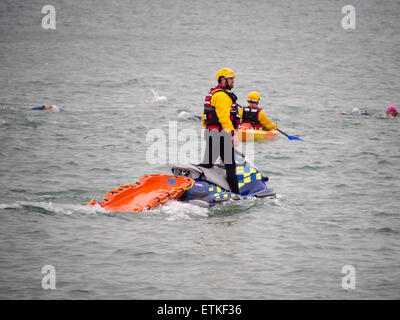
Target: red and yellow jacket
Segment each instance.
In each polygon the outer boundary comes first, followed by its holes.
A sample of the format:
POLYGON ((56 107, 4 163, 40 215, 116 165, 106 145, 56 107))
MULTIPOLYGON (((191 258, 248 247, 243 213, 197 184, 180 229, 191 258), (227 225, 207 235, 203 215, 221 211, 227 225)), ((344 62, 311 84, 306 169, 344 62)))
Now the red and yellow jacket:
POLYGON ((208 95, 206 96, 204 106, 204 111, 202 116, 203 126, 208 129, 213 129, 224 130, 230 132, 234 131, 238 126, 240 122, 240 118, 238 115, 238 111, 236 103, 236 96, 230 92, 224 89, 220 86, 211 89, 208 95))

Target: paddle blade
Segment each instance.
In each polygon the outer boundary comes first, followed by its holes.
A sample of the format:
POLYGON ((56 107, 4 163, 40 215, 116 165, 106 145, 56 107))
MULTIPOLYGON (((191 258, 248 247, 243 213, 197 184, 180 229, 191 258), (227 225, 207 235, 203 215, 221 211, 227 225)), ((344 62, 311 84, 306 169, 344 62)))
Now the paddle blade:
POLYGON ((279 129, 277 130, 284 135, 290 140, 295 140, 306 141, 298 137, 292 136, 287 135, 287 134, 279 129))
POLYGON ((292 136, 288 136, 290 135, 286 136, 291 140, 293 140, 306 141, 298 137, 292 136))

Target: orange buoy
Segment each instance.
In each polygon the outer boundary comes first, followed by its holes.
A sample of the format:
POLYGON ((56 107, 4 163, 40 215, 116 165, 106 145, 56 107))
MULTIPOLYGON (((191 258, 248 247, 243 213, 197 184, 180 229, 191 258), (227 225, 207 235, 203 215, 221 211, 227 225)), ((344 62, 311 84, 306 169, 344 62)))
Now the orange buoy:
POLYGON ((169 200, 178 199, 185 191, 190 189, 194 183, 193 179, 187 177, 159 174, 153 174, 149 175, 146 175, 140 178, 139 181, 133 184, 124 185, 118 188, 109 191, 104 195, 104 199, 100 202, 97 203, 94 197, 86 206, 92 206, 99 205, 107 211, 118 212, 139 212, 145 210, 149 210, 169 200))

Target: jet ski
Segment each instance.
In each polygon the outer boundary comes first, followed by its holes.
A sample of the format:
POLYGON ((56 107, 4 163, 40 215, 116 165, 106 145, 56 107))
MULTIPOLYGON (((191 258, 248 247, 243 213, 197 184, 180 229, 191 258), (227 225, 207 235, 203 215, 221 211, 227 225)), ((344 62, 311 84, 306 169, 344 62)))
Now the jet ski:
POLYGON ((86 206, 94 206, 98 205, 108 211, 117 212, 138 212, 150 210, 170 200, 174 200, 183 201, 195 205, 203 207, 211 207, 226 201, 247 199, 257 197, 255 198, 275 197, 275 193, 268 183, 268 177, 263 176, 261 172, 253 165, 250 163, 244 155, 237 152, 235 155, 237 177, 240 194, 236 194, 231 191, 226 178, 226 171, 220 158, 211 168, 193 164, 177 165, 172 168, 173 175, 157 174, 143 176, 139 181, 132 184, 127 184, 109 191, 105 195, 103 200, 98 202, 93 198, 86 206))
POLYGON ((220 158, 213 167, 209 168, 199 165, 190 164, 186 165, 177 165, 172 168, 172 173, 176 176, 182 176, 190 178, 194 180, 193 186, 184 193, 179 200, 203 207, 211 207, 229 200, 237 200, 251 198, 263 198, 267 197, 272 198, 276 195, 273 189, 268 182, 269 179, 262 174, 255 166, 251 164, 243 154, 235 153, 236 168, 236 172, 238 180, 240 194, 236 194, 231 192, 226 176, 226 171, 220 158))

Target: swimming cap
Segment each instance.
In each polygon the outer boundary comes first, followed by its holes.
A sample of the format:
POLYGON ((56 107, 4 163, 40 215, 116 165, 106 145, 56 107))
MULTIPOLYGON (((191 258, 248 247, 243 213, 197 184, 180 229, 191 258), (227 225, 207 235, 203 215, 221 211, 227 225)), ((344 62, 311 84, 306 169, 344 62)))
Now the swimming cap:
POLYGON ((188 112, 182 111, 178 116, 178 118, 182 119, 186 119, 185 120, 190 118, 190 114, 188 112))
POLYGON ((356 108, 353 108, 352 112, 351 110, 351 114, 357 115, 361 114, 361 113, 360 109, 356 108))
POLYGON ((387 109, 387 113, 393 115, 393 116, 397 115, 398 111, 397 113, 397 109, 396 107, 392 105, 393 106, 389 106, 387 109))

